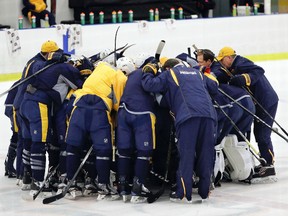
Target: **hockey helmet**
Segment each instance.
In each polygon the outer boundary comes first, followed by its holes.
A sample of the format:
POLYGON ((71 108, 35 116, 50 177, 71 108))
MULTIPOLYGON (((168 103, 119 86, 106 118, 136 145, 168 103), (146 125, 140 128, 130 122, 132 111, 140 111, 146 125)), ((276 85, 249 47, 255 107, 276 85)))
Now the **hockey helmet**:
POLYGON ((119 58, 116 62, 116 67, 122 71, 127 75, 129 75, 132 71, 136 70, 136 67, 132 59, 128 57, 123 57, 119 58))

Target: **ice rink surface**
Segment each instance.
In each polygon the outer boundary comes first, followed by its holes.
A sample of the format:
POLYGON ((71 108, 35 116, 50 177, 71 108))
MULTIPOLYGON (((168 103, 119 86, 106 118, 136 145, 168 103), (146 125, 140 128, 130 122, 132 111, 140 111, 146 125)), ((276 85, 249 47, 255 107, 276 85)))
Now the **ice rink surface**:
MULTIPOLYGON (((96 199, 91 197, 82 197, 74 201, 62 199, 48 205, 43 205, 41 196, 34 201, 26 201, 22 199, 22 195, 28 192, 23 192, 16 184, 16 180, 4 177, 4 160, 6 155, 11 134, 9 119, 4 114, 4 105, 5 95, 0 100, 0 122, 1 126, 0 135, 1 140, 0 149, 0 209, 1 215, 10 216, 39 216, 86 216, 90 215, 97 216, 119 215, 124 216, 144 216, 148 215, 179 216, 239 216, 288 216, 288 144, 280 137, 273 132, 272 138, 275 154, 275 164, 278 181, 274 183, 259 184, 227 183, 222 183, 222 186, 213 190, 208 201, 204 203, 197 202, 198 196, 193 194, 193 203, 173 203, 169 201, 168 194, 162 196, 159 200, 152 204, 143 203, 139 204, 124 203, 120 200, 112 201, 96 201, 96 199)), ((266 70, 265 74, 278 94, 280 100, 278 106, 278 111, 276 116, 276 120, 287 132, 288 128, 288 60, 260 62, 256 63, 266 70)), ((13 82, 0 82, 0 94, 11 87, 13 82)), ((256 147, 254 139, 250 142, 256 147)), ((275 123, 273 127, 277 127, 275 123)))

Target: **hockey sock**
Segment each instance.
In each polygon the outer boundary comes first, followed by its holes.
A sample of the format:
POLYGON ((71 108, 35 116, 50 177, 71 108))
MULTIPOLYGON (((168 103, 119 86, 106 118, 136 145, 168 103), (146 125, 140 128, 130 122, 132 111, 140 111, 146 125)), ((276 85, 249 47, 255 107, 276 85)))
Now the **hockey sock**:
POLYGON ((37 181, 43 181, 44 179, 46 163, 46 152, 45 143, 43 142, 32 142, 31 151, 31 158, 30 160, 32 173, 32 177, 37 181))
POLYGON ((76 171, 77 170, 80 163, 81 148, 67 144, 67 147, 66 152, 67 150, 66 165, 67 177, 70 181, 72 179, 76 171))
POLYGON ((25 171, 27 171, 31 173, 30 158, 31 153, 30 153, 32 141, 31 139, 23 139, 23 150, 22 154, 23 164, 25 171))
POLYGON ((131 160, 131 150, 129 149, 118 149, 118 156, 117 171, 119 176, 130 176, 131 170, 131 165, 132 167, 131 160))
POLYGON ((110 167, 111 159, 110 155, 112 155, 112 154, 111 150, 100 150, 96 151, 96 168, 98 176, 98 181, 99 183, 108 184, 110 180, 110 167))
POLYGON ((147 174, 149 170, 149 165, 152 153, 153 152, 147 151, 138 151, 137 156, 135 163, 134 171, 135 173, 134 175, 138 177, 140 183, 144 184, 145 180, 146 180, 147 174))

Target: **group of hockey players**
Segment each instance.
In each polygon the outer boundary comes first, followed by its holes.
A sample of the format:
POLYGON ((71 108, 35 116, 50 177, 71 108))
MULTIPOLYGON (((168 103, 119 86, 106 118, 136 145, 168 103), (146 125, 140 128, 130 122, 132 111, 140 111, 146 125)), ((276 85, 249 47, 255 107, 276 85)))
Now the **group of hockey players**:
POLYGON ((110 200, 121 199, 134 203, 145 202, 151 193, 152 182, 170 182, 170 200, 192 202, 192 193, 195 189, 203 200, 207 199, 214 186, 221 186, 220 181, 241 181, 250 183, 257 180, 275 176, 273 145, 271 141, 271 128, 277 111, 278 97, 265 76, 263 68, 236 53, 231 47, 222 47, 217 57, 208 49, 195 49, 195 58, 188 54, 182 53, 172 58, 158 58, 144 53, 129 57, 106 49, 89 58, 83 57, 77 58, 64 53, 53 40, 42 43, 41 51, 28 61, 23 71, 21 79, 14 83, 5 100, 6 109, 5 113, 11 120, 12 135, 5 164, 5 175, 16 178, 22 190, 29 190, 32 197, 38 191, 60 193, 66 189, 65 198, 72 199, 82 196, 97 196, 97 200, 106 199, 110 200), (249 142, 253 122, 255 140, 258 144, 260 155, 255 151, 249 142), (256 116, 268 124, 256 121, 256 116), (263 163, 254 163, 258 160, 263 163))

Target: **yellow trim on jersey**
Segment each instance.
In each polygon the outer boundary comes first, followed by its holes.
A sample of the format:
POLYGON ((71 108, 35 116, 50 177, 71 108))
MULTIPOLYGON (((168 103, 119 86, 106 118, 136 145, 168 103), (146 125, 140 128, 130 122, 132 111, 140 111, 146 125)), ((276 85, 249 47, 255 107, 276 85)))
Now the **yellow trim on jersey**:
POLYGON ((26 78, 28 74, 28 72, 32 64, 32 62, 33 64, 35 60, 31 61, 27 66, 25 71, 25 75, 24 78, 26 78))
POLYGON ((69 125, 71 118, 72 117, 74 112, 77 107, 78 106, 74 106, 72 110, 69 118, 66 118, 66 122, 67 128, 65 136, 65 140, 66 140, 69 128, 69 125))
POLYGON ((16 119, 16 112, 14 106, 13 108, 13 128, 15 132, 18 132, 19 130, 16 119))
POLYGON ((179 83, 177 78, 176 75, 172 69, 170 69, 170 72, 173 79, 177 86, 179 86, 179 83))
POLYGON ((70 89, 66 96, 66 99, 69 100, 70 100, 71 96, 73 95, 76 90, 72 89, 70 89))
POLYGON ((204 73, 205 76, 214 81, 219 85, 219 83, 216 77, 211 74, 207 73, 204 73))
POLYGON ((42 142, 46 142, 47 138, 48 130, 48 110, 47 105, 39 102, 38 105, 39 105, 39 109, 41 118, 42 137, 42 139, 41 137, 42 142))
POLYGON ((241 74, 244 76, 245 80, 246 86, 250 86, 251 84, 251 80, 249 74, 241 74))
POLYGON ((112 118, 109 111, 106 111, 107 118, 110 126, 111 135, 110 135, 112 146, 112 148, 115 144, 115 139, 113 138, 114 136, 114 128, 113 124, 114 126, 112 118))
POLYGON ((157 148, 156 147, 156 136, 155 131, 156 117, 153 113, 150 113, 151 125, 152 134, 153 140, 153 149, 157 148))

